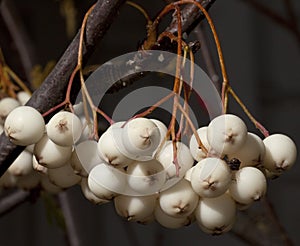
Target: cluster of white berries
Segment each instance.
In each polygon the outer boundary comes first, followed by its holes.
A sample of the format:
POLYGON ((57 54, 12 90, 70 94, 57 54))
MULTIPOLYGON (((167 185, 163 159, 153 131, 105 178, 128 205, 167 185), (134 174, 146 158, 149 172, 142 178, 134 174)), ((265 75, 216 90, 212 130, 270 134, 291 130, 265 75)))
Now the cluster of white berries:
POLYGON ((27 190, 39 185, 46 191, 55 193, 80 183, 84 197, 97 205, 113 201, 116 212, 127 220, 145 224, 155 221, 167 228, 177 228, 197 222, 203 231, 212 234, 220 234, 231 229, 235 221, 237 209, 245 209, 265 195, 267 186, 267 177, 278 176, 293 165, 296 160, 296 146, 290 138, 281 134, 270 135, 263 140, 255 134, 248 132, 245 123, 235 115, 225 114, 213 119, 208 126, 198 129, 197 133, 207 151, 200 148, 194 134, 191 138, 188 146, 178 140, 175 154, 172 141, 166 139, 167 128, 160 120, 144 118, 134 118, 126 122, 117 122, 110 126, 100 137, 98 142, 90 139, 86 120, 82 113, 82 104, 75 108, 75 114, 65 111, 61 111, 54 115, 46 125, 40 113, 28 106, 15 105, 10 107, 10 112, 2 114, 0 100, 0 115, 3 120, 5 133, 13 143, 27 147, 0 179, 0 186, 5 187, 16 186, 27 190), (174 163, 178 164, 179 170, 174 163))

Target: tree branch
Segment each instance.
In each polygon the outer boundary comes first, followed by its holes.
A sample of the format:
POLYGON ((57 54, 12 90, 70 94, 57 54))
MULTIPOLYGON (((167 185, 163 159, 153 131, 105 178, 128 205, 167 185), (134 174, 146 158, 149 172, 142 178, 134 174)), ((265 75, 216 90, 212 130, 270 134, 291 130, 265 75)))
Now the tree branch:
MULTIPOLYGON (((79 31, 65 52, 60 59, 55 67, 43 83, 33 94, 27 105, 35 108, 42 113, 46 112, 60 102, 64 100, 66 90, 69 78, 73 70, 77 64, 77 58, 80 32, 79 31)), ((108 1, 104 0, 98 0, 94 9, 88 19, 85 34, 85 41, 83 45, 83 61, 84 63, 89 59, 97 44, 103 37, 115 18, 120 7, 126 0, 112 0, 108 1)), ((22 151, 24 147, 13 145, 3 133, 0 137, 0 173, 1 177, 3 174, 14 160, 22 151)), ((73 94, 77 94, 75 90, 73 94)))
MULTIPOLYGON (((64 100, 66 90, 70 76, 77 63, 77 58, 80 32, 79 31, 53 70, 38 89, 33 94, 27 105, 35 108, 42 113, 47 111, 64 100)), ((95 48, 99 40, 101 40, 113 21, 121 5, 126 0, 114 0, 108 1, 102 0, 98 0, 95 7, 87 21, 85 36, 85 41, 83 45, 83 59, 84 65, 95 48)), ((17 156, 23 151, 24 147, 13 145, 3 133, 0 137, 0 176, 4 173, 17 156)), ((182 27, 182 32, 187 32, 203 18, 200 11, 193 5, 186 5, 182 11, 183 16, 182 27)), ((177 33, 177 20, 173 20, 168 29, 169 32, 177 33)), ((201 0, 200 3, 208 9, 215 0, 201 0)), ((170 46, 170 41, 164 41, 155 48, 163 49, 170 46)), ((73 93, 76 96, 80 88, 78 86, 73 93)))

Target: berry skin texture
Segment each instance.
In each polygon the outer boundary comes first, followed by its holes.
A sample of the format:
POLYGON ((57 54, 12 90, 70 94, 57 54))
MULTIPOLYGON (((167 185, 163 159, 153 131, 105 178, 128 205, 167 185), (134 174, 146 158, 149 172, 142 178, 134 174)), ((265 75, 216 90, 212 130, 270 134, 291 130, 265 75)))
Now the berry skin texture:
POLYGON ((164 212, 170 216, 175 217, 185 217, 191 214, 194 210, 198 204, 199 197, 193 190, 190 184, 187 180, 183 179, 182 180, 170 188, 160 193, 159 200, 159 204, 161 208, 164 212))
POLYGON ((175 184, 181 180, 185 175, 186 171, 190 169, 193 165, 194 164, 194 160, 191 154, 189 149, 185 144, 181 142, 177 142, 177 161, 180 167, 179 172, 179 176, 176 175, 176 168, 173 161, 173 148, 172 141, 167 141, 163 148, 156 154, 156 159, 163 165, 166 172, 167 178, 167 180, 162 189, 163 190, 167 189, 175 184))
POLYGON ((237 171, 234 176, 234 180, 231 185, 229 189, 230 194, 234 200, 241 204, 247 205, 262 198, 265 194, 267 189, 267 184, 266 179, 263 173, 258 169, 254 167, 244 167, 237 171))
POLYGON ((114 203, 115 209, 118 215, 124 218, 128 221, 143 221, 148 218, 152 215, 156 206, 157 195, 143 196, 131 196, 121 195, 114 198, 114 203))
MULTIPOLYGON (((193 134, 190 140, 189 145, 190 151, 194 159, 199 162, 200 161, 205 158, 206 158, 206 153, 202 151, 202 150, 198 145, 195 135, 193 134)), ((207 128, 209 128, 205 126, 198 129, 197 132, 202 143, 207 150, 211 149, 210 148, 210 147, 207 140, 207 128)))
POLYGON ((50 139, 55 143, 61 146, 70 146, 74 144, 80 138, 82 129, 82 124, 79 118, 74 114, 70 112, 64 111, 62 111, 57 113, 51 118, 46 127, 47 129, 47 134, 50 139))
POLYGON ((128 166, 127 171, 127 181, 128 185, 133 191, 133 193, 137 193, 139 195, 151 195, 157 192, 161 189, 164 184, 166 180, 166 173, 163 167, 157 160, 153 159, 153 160, 142 162, 136 162, 128 166))
POLYGON ((98 205, 104 204, 110 202, 109 200, 102 199, 94 195, 91 191, 88 186, 88 183, 87 178, 82 178, 81 183, 80 181, 81 190, 85 198, 88 200, 92 203, 98 205))
POLYGON ((295 144, 292 139, 287 136, 283 134, 272 134, 264 139, 263 141, 266 149, 266 152, 264 162, 264 167, 269 171, 275 173, 281 173, 291 168, 294 164, 296 160, 297 156, 297 149, 295 144))
POLYGON ((158 204, 155 209, 154 214, 155 219, 158 223, 164 227, 172 229, 182 228, 181 227, 189 225, 191 222, 189 217, 173 217, 165 213, 158 204))
POLYGON ((126 179, 126 175, 124 170, 115 168, 105 163, 101 163, 93 168, 89 174, 88 179, 88 185, 91 191, 98 197, 103 199, 110 200, 118 194, 123 194, 127 187, 126 179))
POLYGON ((200 198, 198 206, 195 210, 195 215, 197 223, 204 232, 215 235, 219 235, 230 230, 235 222, 236 214, 236 205, 234 201, 230 196, 226 194, 213 198, 200 198))
POLYGON ((57 145, 49 139, 47 135, 44 135, 39 142, 35 145, 34 150, 34 154, 39 164, 46 167, 50 169, 55 168, 57 168, 65 165, 70 158, 72 153, 72 147, 70 146, 65 147, 57 145))
POLYGON ((41 139, 45 131, 45 123, 43 118, 41 114, 35 109, 31 107, 27 106, 20 106, 11 111, 7 117, 4 124, 5 134, 9 137, 10 141, 17 145, 26 146, 36 143, 41 139))
POLYGON ((261 138, 255 134, 248 132, 247 138, 245 143, 239 151, 229 156, 229 159, 236 158, 241 162, 240 167, 241 168, 247 166, 260 166, 263 162, 263 161, 265 154, 265 147, 263 142, 261 138))
POLYGON ((83 177, 87 177, 92 168, 99 164, 103 162, 99 156, 97 146, 97 142, 92 140, 87 140, 80 143, 74 147, 74 151, 72 153, 70 162, 72 167, 73 168, 75 173, 83 177))
POLYGON ((151 159, 157 148, 161 140, 160 130, 156 124, 152 120, 145 118, 136 118, 127 122, 122 131, 121 136, 121 140, 123 144, 121 152, 123 151, 129 158, 136 160, 142 160, 142 161, 151 159), (146 158, 148 159, 143 159, 146 158))
POLYGON ((109 128, 107 131, 102 134, 98 142, 98 153, 101 159, 110 164, 111 165, 115 166, 124 167, 129 165, 135 161, 129 158, 119 151, 117 144, 114 138, 113 130, 109 128))
POLYGON ((230 185, 232 176, 231 171, 225 161, 218 158, 206 158, 196 164, 196 166, 194 167, 190 178, 192 187, 195 192, 202 197, 210 197, 210 198, 219 196, 225 193, 229 186, 230 185))
POLYGON ((229 114, 223 114, 213 119, 208 126, 207 131, 207 139, 210 147, 220 155, 226 155, 234 153, 238 151, 242 147, 246 140, 247 136, 247 128, 244 122, 240 118, 235 115, 229 114))
POLYGON ((0 123, 3 124, 6 118, 11 111, 16 108, 20 106, 21 106, 19 102, 15 99, 10 97, 7 97, 0 100, 0 123))
POLYGON ((69 163, 61 167, 53 169, 48 169, 48 172, 47 172, 50 182, 51 182, 55 185, 64 189, 68 188, 74 185, 79 183, 81 181, 81 177, 75 174, 72 168, 69 163))
POLYGON ((32 154, 29 152, 25 150, 21 152, 21 153, 10 166, 7 171, 16 176, 25 176, 29 174, 33 171, 32 162, 32 154))

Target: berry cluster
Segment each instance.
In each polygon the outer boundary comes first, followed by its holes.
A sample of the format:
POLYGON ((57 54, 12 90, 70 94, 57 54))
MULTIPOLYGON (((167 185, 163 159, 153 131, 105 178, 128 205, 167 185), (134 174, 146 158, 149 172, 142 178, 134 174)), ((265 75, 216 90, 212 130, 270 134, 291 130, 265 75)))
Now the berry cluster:
POLYGON ((265 195, 267 187, 266 178, 278 176, 292 167, 296 159, 296 146, 290 138, 281 134, 270 135, 263 140, 255 134, 248 132, 245 123, 237 116, 230 114, 223 114, 212 120, 208 126, 199 128, 197 132, 198 136, 193 135, 188 146, 179 141, 175 143, 167 139, 168 128, 159 120, 144 118, 133 118, 128 121, 114 123, 101 135, 98 142, 90 139, 87 121, 82 112, 82 105, 74 106, 75 112, 60 111, 53 116, 46 125, 39 111, 15 101, 4 107, 9 111, 3 112, 1 105, 10 98, 0 100, 0 114, 3 121, 5 133, 13 143, 27 147, 0 179, 0 186, 5 187, 16 186, 25 189, 30 189, 40 185, 45 191, 56 193, 79 183, 85 197, 96 205, 113 201, 116 212, 127 220, 146 224, 155 221, 168 228, 178 228, 196 221, 204 232, 212 234, 220 234, 231 229, 235 221, 237 209, 245 209, 265 195), (199 147, 199 137, 204 148, 199 147))

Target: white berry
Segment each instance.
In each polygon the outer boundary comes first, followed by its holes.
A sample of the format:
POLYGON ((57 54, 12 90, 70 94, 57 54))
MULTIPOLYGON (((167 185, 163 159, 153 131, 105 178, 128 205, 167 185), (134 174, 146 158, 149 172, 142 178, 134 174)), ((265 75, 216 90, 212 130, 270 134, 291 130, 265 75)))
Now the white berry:
POLYGON ((82 129, 82 125, 80 119, 74 114, 70 112, 65 111, 61 111, 57 113, 49 120, 49 121, 47 125, 47 134, 50 139, 55 143, 62 146, 70 146, 72 145, 80 138, 82 129))
POLYGON ((27 106, 20 106, 11 111, 7 117, 4 124, 5 134, 9 137, 10 141, 17 145, 27 146, 35 143, 39 141, 42 137, 45 131, 45 123, 43 118, 41 114, 35 109, 31 107, 27 106))
POLYGON ((207 138, 208 142, 212 149, 218 153, 219 155, 230 154, 237 152, 243 145, 245 143, 247 135, 247 128, 244 122, 238 117, 234 115, 230 114, 223 114, 213 119, 210 123, 207 130, 207 138))
POLYGON ((230 230, 235 222, 236 214, 236 205, 234 201, 230 196, 226 194, 213 198, 201 198, 199 202, 198 206, 195 210, 195 214, 196 220, 198 224, 203 231, 207 233, 216 235, 221 234, 230 230))
POLYGON ((246 205, 258 200, 264 196, 266 192, 267 186, 266 178, 262 172, 258 169, 254 167, 244 167, 237 171, 234 176, 234 180, 230 186, 229 191, 234 200, 241 204, 245 204, 246 205))
POLYGON ((295 144, 292 139, 285 135, 281 134, 274 134, 267 137, 263 140, 266 150, 265 158, 264 163, 264 167, 270 171, 275 173, 282 172, 291 168, 294 164, 296 160, 297 154, 297 149, 295 144))
POLYGON ((230 185, 232 176, 231 171, 225 161, 218 158, 206 158, 197 163, 193 170, 191 174, 191 184, 194 191, 202 197, 216 197, 221 195, 226 192, 230 185))

